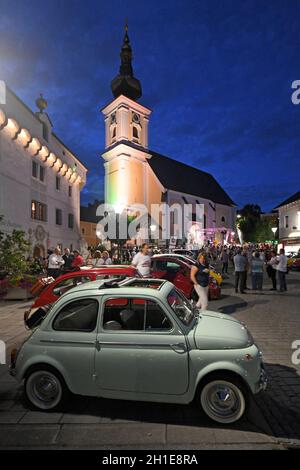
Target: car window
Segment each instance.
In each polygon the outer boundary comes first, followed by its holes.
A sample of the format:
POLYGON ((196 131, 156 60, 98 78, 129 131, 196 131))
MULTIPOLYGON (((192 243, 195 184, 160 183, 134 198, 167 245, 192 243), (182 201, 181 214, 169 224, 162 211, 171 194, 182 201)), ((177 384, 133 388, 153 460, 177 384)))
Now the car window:
POLYGON ((161 271, 166 271, 167 269, 167 262, 164 260, 156 260, 154 264, 154 270, 161 271))
POLYGON ((53 287, 53 291, 54 295, 59 296, 60 296, 66 292, 74 287, 75 287, 86 282, 90 282, 91 278, 87 276, 75 276, 73 277, 64 279, 59 282, 53 287))
POLYGON ((165 314, 159 305, 154 301, 133 297, 135 298, 117 298, 109 299, 105 302, 103 316, 103 328, 106 330, 125 330, 141 331, 158 330, 171 329, 172 325, 170 321, 165 314))
POLYGON ((179 271, 181 267, 180 264, 177 263, 173 261, 168 261, 167 264, 167 271, 170 272, 175 272, 179 271))
POLYGON ((53 329, 61 331, 73 331, 90 332, 94 330, 96 326, 97 322, 98 310, 98 304, 97 300, 93 299, 80 299, 75 301, 70 302, 66 305, 64 305, 57 315, 53 323, 53 329))
POLYGON ((169 304, 178 318, 182 321, 183 324, 188 325, 191 323, 194 318, 194 314, 193 309, 190 303, 186 297, 180 292, 176 289, 173 289, 169 294, 167 299, 169 304))
POLYGON ((146 320, 145 329, 148 330, 167 330, 172 328, 172 324, 162 309, 157 303, 158 302, 147 300, 146 320))

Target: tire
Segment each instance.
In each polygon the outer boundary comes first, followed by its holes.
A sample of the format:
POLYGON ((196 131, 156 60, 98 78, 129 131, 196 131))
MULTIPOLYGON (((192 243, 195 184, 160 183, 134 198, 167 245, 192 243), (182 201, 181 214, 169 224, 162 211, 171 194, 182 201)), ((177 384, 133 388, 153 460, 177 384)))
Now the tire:
POLYGON ((55 411, 61 408, 66 401, 69 395, 69 392, 62 377, 58 371, 51 367, 41 365, 41 367, 31 370, 26 376, 24 386, 25 395, 27 400, 33 408, 42 411, 55 411))
POLYGON ((231 424, 240 420, 245 413, 248 401, 248 393, 245 387, 240 380, 229 375, 224 374, 222 375, 211 376, 203 385, 199 393, 198 400, 205 414, 214 421, 224 425, 231 424))

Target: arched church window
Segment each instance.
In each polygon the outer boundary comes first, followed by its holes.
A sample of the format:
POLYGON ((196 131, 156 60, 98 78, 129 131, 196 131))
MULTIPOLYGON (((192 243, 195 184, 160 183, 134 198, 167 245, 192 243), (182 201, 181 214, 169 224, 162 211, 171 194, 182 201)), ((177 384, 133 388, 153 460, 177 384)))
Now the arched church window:
POLYGON ((134 138, 138 139, 139 137, 139 135, 138 130, 136 126, 133 126, 133 138, 134 138))
POLYGON ((225 218, 226 217, 222 216, 221 221, 224 222, 225 222, 225 218))
POLYGON ((114 127, 112 133, 112 139, 116 138, 116 127, 114 127))

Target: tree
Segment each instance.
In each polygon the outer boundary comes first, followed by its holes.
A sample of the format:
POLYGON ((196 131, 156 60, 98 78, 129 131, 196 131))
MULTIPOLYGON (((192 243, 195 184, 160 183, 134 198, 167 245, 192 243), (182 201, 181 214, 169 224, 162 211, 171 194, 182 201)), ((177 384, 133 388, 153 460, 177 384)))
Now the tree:
POLYGON ((240 214, 240 218, 238 222, 238 227, 243 234, 244 241, 249 242, 255 242, 255 233, 260 222, 261 209, 259 205, 251 204, 247 204, 241 209, 240 214))

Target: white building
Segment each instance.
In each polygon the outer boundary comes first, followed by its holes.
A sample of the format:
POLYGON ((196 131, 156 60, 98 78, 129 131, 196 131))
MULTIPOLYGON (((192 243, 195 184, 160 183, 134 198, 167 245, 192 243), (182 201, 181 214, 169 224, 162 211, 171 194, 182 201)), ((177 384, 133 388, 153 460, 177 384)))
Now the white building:
POLYGON ((0 105, 0 215, 4 217, 0 224, 0 230, 9 234, 13 229, 21 229, 25 231, 30 242, 31 251, 34 256, 44 256, 49 248, 57 246, 75 248, 80 248, 80 192, 86 181, 87 169, 67 146, 54 134, 49 116, 43 111, 47 108, 47 103, 42 96, 36 101, 39 111, 34 113, 4 84, 0 105))
POLYGON ((275 208, 278 212, 279 218, 279 242, 280 246, 285 248, 286 253, 294 252, 298 252, 300 249, 300 191, 299 191, 284 201, 275 208))
MULTIPOLYGON (((102 109, 105 122, 105 151, 102 156, 105 161, 105 202, 119 208, 129 208, 136 204, 143 204, 151 213, 151 206, 160 204, 164 202, 169 205, 178 204, 182 207, 187 204, 191 204, 196 214, 196 205, 204 204, 204 219, 202 225, 193 224, 190 233, 185 233, 181 237, 179 228, 183 224, 173 212, 169 227, 171 236, 198 247, 205 241, 230 241, 235 225, 235 204, 211 174, 164 156, 150 149, 148 143, 148 126, 152 110, 137 102, 142 93, 140 82, 134 77, 131 63, 132 55, 128 34, 126 30, 120 56, 121 64, 119 73, 114 79, 111 84, 114 99, 102 109)), ((157 226, 162 222, 156 219, 157 226)))

